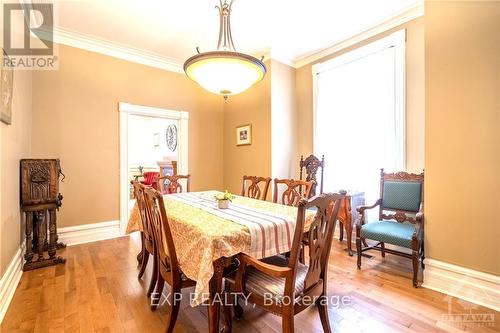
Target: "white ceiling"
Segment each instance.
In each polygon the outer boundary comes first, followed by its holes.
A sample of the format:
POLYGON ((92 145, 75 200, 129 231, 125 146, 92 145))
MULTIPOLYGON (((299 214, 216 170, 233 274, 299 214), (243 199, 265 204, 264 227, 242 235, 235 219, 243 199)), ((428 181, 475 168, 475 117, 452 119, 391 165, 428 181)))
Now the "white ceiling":
MULTIPOLYGON (((136 49, 166 58, 173 62, 182 63, 195 52, 195 48, 199 46, 201 51, 215 50, 217 41, 219 20, 215 6, 219 0, 84 0, 80 1, 68 0, 55 2, 56 25, 65 31, 74 32, 87 37, 112 42, 124 47, 136 49)), ((238 51, 255 54, 271 52, 291 61, 295 61, 307 55, 342 41, 368 28, 380 23, 421 2, 416 0, 234 0, 231 20, 234 43, 238 51)))

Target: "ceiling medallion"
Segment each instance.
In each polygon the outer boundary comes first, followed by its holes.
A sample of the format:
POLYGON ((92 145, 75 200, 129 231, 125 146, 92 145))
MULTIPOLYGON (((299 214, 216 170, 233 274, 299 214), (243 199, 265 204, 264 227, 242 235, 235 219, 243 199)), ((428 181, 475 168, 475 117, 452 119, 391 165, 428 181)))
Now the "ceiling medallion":
POLYGON ((199 84, 205 89, 216 94, 223 95, 225 100, 231 95, 241 93, 263 79, 266 73, 266 67, 262 61, 250 55, 237 52, 233 44, 230 22, 230 17, 233 0, 229 2, 220 0, 220 5, 215 7, 219 10, 220 20, 220 26, 217 50, 215 51, 200 53, 197 47, 198 54, 191 57, 184 63, 184 71, 188 77, 199 84))

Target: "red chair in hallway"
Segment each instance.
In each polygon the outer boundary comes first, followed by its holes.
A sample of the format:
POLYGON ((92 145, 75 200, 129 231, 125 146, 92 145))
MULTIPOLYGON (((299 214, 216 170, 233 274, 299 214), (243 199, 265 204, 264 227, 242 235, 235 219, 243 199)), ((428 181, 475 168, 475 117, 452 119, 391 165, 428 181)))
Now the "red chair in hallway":
POLYGON ((137 176, 135 176, 135 180, 138 181, 138 178, 144 178, 144 180, 140 181, 140 183, 146 186, 149 186, 155 188, 153 189, 158 189, 158 182, 157 180, 160 175, 159 172, 145 172, 141 175, 137 176))

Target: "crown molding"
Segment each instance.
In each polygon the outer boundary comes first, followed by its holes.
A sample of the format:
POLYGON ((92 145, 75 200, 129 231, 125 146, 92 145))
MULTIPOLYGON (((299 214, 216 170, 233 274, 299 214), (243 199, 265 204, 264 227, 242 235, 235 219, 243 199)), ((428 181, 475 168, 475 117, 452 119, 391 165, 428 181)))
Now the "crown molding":
MULTIPOLYGON (((55 43, 66 45, 128 61, 178 73, 184 73, 183 68, 183 63, 176 59, 170 58, 142 49, 127 46, 114 42, 60 27, 55 25, 53 33, 53 39, 55 43)), ((374 25, 340 42, 338 42, 325 48, 307 53, 301 56, 292 58, 276 50, 266 49, 259 52, 251 52, 259 58, 264 55, 264 60, 273 59, 294 68, 298 68, 311 63, 367 39, 389 30, 424 15, 424 5, 422 0, 419 2, 397 13, 390 18, 374 25)))
POLYGON ((388 19, 373 25, 370 27, 340 42, 338 42, 330 46, 323 49, 314 51, 295 58, 293 62, 295 69, 316 61, 355 44, 401 25, 424 15, 424 4, 422 0, 417 3, 395 14, 395 15, 388 19))
POLYGON ((165 57, 155 53, 150 52, 140 49, 122 45, 111 41, 102 39, 59 27, 54 27, 53 35, 53 39, 55 43, 61 44, 94 52, 120 59, 145 65, 169 71, 180 73, 184 73, 183 64, 175 59, 165 57))

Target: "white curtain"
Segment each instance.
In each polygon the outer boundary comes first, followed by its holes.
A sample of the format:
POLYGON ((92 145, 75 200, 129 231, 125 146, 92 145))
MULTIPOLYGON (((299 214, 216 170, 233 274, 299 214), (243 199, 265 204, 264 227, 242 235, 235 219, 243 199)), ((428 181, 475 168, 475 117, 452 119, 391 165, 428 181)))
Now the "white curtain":
POLYGON ((391 170, 403 170, 405 161, 404 150, 404 105, 401 101, 404 90, 403 76, 397 71, 404 70, 404 66, 399 66, 401 51, 391 43, 385 43, 364 52, 358 52, 351 56, 347 54, 325 66, 312 75, 317 75, 315 85, 315 135, 314 146, 315 154, 320 155, 324 154, 326 163, 324 185, 326 191, 337 191, 341 189, 365 192, 367 204, 373 203, 379 196, 379 179, 380 168, 391 170))

